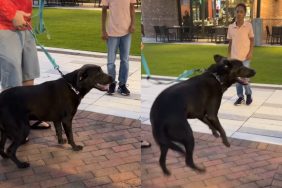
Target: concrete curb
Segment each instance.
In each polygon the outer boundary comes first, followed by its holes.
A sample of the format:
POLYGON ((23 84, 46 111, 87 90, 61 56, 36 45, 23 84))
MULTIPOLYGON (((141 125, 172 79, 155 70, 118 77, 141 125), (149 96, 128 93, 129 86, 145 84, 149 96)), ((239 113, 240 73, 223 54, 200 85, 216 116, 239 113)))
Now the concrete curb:
MULTIPOLYGON (((95 52, 85 51, 75 50, 59 48, 45 47, 46 50, 51 53, 56 53, 70 55, 74 55, 87 57, 102 58, 107 58, 107 54, 105 53, 95 52)), ((141 61, 141 57, 139 56, 130 56, 129 59, 131 61, 141 61)), ((37 50, 41 52, 42 52, 42 49, 38 46, 37 45, 37 50)), ((117 58, 119 58, 119 55, 117 55, 117 58)))
MULTIPOLYGON (((282 90, 282 85, 272 84, 264 84, 256 83, 252 83, 252 87, 254 88, 269 89, 282 90)), ((175 80, 178 77, 165 76, 152 75, 151 74, 150 79, 153 80, 168 81, 167 82, 175 80)), ((141 78, 144 79, 148 79, 147 76, 147 75, 142 74, 141 78)), ((180 81, 175 81, 178 82, 180 81)))

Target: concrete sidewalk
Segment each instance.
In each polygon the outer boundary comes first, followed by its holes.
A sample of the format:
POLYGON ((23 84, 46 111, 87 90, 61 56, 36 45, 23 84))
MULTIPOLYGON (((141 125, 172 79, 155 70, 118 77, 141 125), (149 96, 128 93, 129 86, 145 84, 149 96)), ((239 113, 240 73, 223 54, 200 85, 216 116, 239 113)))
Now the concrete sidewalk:
MULTIPOLYGON (((220 121, 228 137, 243 139, 274 144, 282 144, 282 88, 275 86, 271 87, 271 85, 257 85, 253 87, 253 94, 254 102, 249 106, 244 105, 238 106, 234 106, 233 104, 237 98, 236 94, 236 90, 234 86, 228 89, 224 94, 219 112, 220 121)), ((149 125, 149 113, 152 103, 160 92, 171 85, 156 85, 148 81, 143 79, 141 84, 142 88, 141 119, 142 123, 149 125)), ((193 130, 197 132, 212 134, 207 126, 198 120, 194 119, 189 120, 189 121, 193 130)))

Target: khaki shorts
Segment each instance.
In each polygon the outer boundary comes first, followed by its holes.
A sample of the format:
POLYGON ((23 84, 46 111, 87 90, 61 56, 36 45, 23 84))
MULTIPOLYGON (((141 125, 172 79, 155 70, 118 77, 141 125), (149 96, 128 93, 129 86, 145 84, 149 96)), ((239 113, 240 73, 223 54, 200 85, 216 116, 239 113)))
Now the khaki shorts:
POLYGON ((20 31, 0 30, 0 78, 2 89, 6 89, 12 87, 21 86, 23 81, 32 80, 40 76, 39 63, 37 53, 36 45, 34 39, 29 31, 20 31))

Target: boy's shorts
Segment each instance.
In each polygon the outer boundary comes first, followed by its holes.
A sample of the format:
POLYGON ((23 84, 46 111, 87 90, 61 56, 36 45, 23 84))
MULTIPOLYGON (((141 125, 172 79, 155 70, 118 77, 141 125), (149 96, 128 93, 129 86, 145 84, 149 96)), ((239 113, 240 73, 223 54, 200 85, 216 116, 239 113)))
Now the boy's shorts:
POLYGON ((35 41, 33 37, 29 31, 18 31, 4 30, 0 30, 0 78, 2 89, 6 89, 12 87, 21 86, 23 81, 32 80, 39 77, 40 75, 39 63, 35 41))

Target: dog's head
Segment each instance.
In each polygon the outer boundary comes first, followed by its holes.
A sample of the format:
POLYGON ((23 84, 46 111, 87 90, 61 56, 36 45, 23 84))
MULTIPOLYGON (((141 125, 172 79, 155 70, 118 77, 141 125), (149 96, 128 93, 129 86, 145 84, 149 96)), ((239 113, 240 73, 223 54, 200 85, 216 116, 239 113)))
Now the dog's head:
POLYGON ((107 91, 108 89, 109 84, 113 82, 113 78, 107 74, 103 72, 100 66, 87 64, 88 65, 85 65, 78 70, 77 77, 77 87, 79 90, 82 89, 91 90, 89 89, 95 88, 101 91, 107 91))
POLYGON ((229 59, 220 55, 214 55, 214 59, 216 63, 212 65, 207 70, 218 75, 221 79, 223 83, 229 87, 231 85, 236 82, 241 82, 239 78, 241 77, 244 78, 248 78, 252 77, 256 74, 255 70, 248 68, 244 66, 242 61, 235 59, 229 59))

